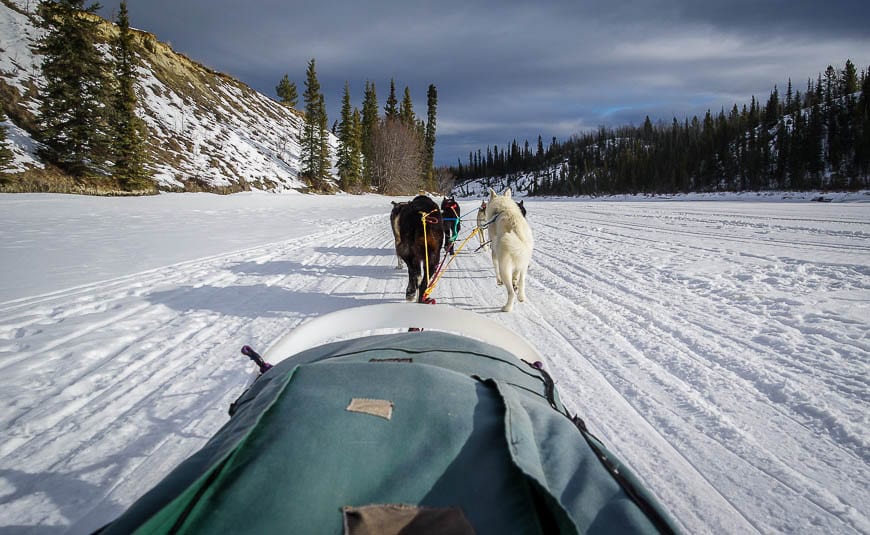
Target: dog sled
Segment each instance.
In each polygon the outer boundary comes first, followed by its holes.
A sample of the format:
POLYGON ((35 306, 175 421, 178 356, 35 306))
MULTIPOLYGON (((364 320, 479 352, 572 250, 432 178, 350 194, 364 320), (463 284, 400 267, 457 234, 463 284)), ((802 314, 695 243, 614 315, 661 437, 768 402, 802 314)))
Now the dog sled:
POLYGON ((537 350, 509 329, 466 310, 417 304, 382 304, 340 311, 317 318, 295 329, 263 354, 263 364, 274 362, 233 405, 232 417, 200 451, 191 456, 99 533, 214 533, 377 534, 452 533, 456 534, 651 533, 677 531, 674 522, 625 466, 565 408, 537 350), (336 325, 345 331, 337 339, 336 325))

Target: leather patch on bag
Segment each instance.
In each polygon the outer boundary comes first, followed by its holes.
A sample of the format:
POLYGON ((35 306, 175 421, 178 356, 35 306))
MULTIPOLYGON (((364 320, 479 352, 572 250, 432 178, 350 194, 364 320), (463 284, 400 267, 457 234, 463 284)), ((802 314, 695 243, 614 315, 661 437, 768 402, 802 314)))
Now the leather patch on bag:
POLYGON ((380 417, 389 420, 391 419, 393 406, 393 402, 388 400, 361 398, 353 398, 346 409, 348 411, 368 414, 380 417))
POLYGON ((381 504, 358 507, 345 506, 343 510, 344 524, 344 535, 474 535, 475 531, 460 508, 437 508, 398 504, 381 504))

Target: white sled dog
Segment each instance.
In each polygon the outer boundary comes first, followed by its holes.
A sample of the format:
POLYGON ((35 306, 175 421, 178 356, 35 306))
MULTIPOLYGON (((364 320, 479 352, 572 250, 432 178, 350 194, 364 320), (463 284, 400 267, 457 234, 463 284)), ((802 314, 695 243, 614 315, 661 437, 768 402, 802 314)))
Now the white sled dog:
POLYGON ((525 279, 531 259, 533 244, 532 232, 520 209, 511 197, 511 191, 508 187, 501 196, 490 188, 490 198, 486 208, 486 215, 492 257, 498 285, 504 284, 507 290, 507 301, 501 310, 509 313, 512 309, 515 296, 520 302, 525 301, 525 279))

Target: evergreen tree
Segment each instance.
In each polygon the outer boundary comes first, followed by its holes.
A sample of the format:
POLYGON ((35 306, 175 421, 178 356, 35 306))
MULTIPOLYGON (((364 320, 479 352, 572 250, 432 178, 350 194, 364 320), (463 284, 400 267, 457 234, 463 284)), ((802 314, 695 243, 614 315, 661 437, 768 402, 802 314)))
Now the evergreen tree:
POLYGON ((353 123, 353 111, 351 107, 349 83, 346 80, 344 91, 340 116, 340 121, 337 128, 337 135, 339 139, 339 145, 337 159, 337 165, 340 188, 345 191, 350 191, 352 188, 357 187, 356 180, 359 169, 353 169, 353 153, 356 149, 357 141, 355 138, 356 133, 353 123))
POLYGON ((427 119, 425 127, 424 144, 426 153, 425 164, 427 173, 431 174, 434 169, 434 154, 436 139, 436 120, 437 98, 437 90, 434 84, 430 84, 427 91, 427 119))
POLYGON ((825 80, 824 103, 829 107, 833 100, 839 97, 839 89, 836 82, 837 78, 836 70, 830 64, 825 71, 825 80))
POLYGON ((400 105, 399 112, 399 118, 408 125, 414 125, 416 122, 415 114, 413 108, 413 103, 411 97, 409 88, 406 86, 404 90, 403 100, 400 105))
POLYGON ((302 140, 302 175, 309 180, 310 184, 317 190, 325 189, 329 170, 329 166, 327 138, 328 132, 324 100, 317 77, 314 58, 309 61, 306 73, 305 92, 303 96, 305 103, 305 117, 302 140))
POLYGON ((857 72, 855 67, 851 60, 847 60, 842 74, 843 86, 842 91, 844 95, 851 95, 858 91, 858 81, 857 72))
MULTIPOLYGON (((789 178, 790 186, 795 189, 805 189, 807 186, 806 178, 807 170, 807 160, 805 151, 807 134, 806 121, 803 111, 798 111, 794 116, 790 137, 789 150, 787 157, 787 174, 789 178)), ((796 100, 800 101, 800 92, 798 91, 796 96, 796 100)))
POLYGON ((136 114, 137 98, 135 90, 136 71, 135 58, 133 50, 133 35, 130 29, 126 0, 122 0, 117 18, 118 34, 113 43, 115 77, 116 81, 112 102, 113 114, 111 147, 114 161, 113 173, 122 189, 129 191, 153 188, 145 164, 145 140, 147 131, 144 123, 136 114))
MULTIPOLYGON (((419 119, 414 123, 416 128, 418 136, 422 139, 425 139, 425 134, 426 130, 425 121, 419 119)), ((425 154, 423 159, 425 160, 425 154)))
POLYGON ((855 167, 864 178, 870 176, 870 69, 862 76, 861 94, 859 98, 853 115, 856 126, 855 167))
POLYGON ((771 93, 767 104, 765 108, 764 117, 765 126, 769 128, 773 127, 778 121, 780 114, 780 106, 778 90, 775 84, 774 89, 771 93))
MULTIPOLYGON (((13 154, 11 149, 7 145, 7 130, 6 125, 0 124, 0 172, 2 172, 13 159, 13 154)), ((6 122, 7 118, 2 109, 0 109, 0 123, 6 122)))
POLYGON ((814 105, 819 105, 824 102, 825 94, 823 90, 823 86, 822 81, 821 74, 819 73, 815 88, 815 96, 814 105))
POLYGON ((362 128, 361 115, 358 109, 354 108, 351 118, 351 125, 349 141, 350 149, 349 153, 348 180, 354 190, 360 190, 362 185, 362 128))
POLYGON ((320 109, 318 130, 319 144, 319 154, 318 158, 320 162, 320 181, 324 189, 326 185, 326 181, 331 175, 331 170, 332 166, 329 142, 328 116, 327 115, 324 95, 321 93, 319 99, 319 109, 320 109))
POLYGON ((369 187, 373 185, 372 178, 373 148, 372 141, 379 122, 379 117, 377 97, 375 84, 367 81, 365 88, 361 122, 361 141, 363 157, 363 179, 366 186, 369 187))
POLYGON ((100 22, 83 15, 94 14, 101 7, 98 3, 85 8, 82 0, 60 0, 56 2, 46 1, 39 4, 40 26, 47 30, 35 49, 44 57, 41 67, 45 83, 40 92, 40 112, 39 137, 45 146, 43 156, 74 176, 83 176, 99 167, 108 155, 107 69, 106 63, 94 44, 100 22))
POLYGON ((398 103, 395 90, 395 83, 394 79, 391 79, 390 88, 390 92, 384 109, 385 113, 385 117, 389 120, 393 120, 398 118, 399 114, 397 106, 398 103))
POLYGON ((772 175, 774 180, 772 187, 780 189, 789 189, 787 169, 790 156, 792 139, 789 133, 785 115, 777 123, 776 138, 777 152, 776 156, 777 160, 772 175))
POLYGON ((648 142, 652 142, 653 131, 653 127, 649 116, 646 116, 644 121, 643 128, 643 134, 642 134, 644 141, 648 142))
POLYGON ((293 108, 297 107, 298 101, 298 95, 295 83, 291 82, 287 74, 284 75, 284 76, 276 87, 276 93, 280 100, 279 102, 284 105, 293 108))

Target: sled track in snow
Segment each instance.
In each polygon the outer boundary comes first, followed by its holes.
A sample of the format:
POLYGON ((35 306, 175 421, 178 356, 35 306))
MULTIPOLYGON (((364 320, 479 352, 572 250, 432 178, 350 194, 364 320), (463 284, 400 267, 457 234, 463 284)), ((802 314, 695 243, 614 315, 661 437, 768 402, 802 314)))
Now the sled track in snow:
MULTIPOLYGON (((559 307, 577 323, 594 324, 597 337, 611 341, 603 346, 590 339, 583 344, 573 344, 584 357, 594 361, 596 367, 623 397, 658 430, 665 426, 674 426, 672 407, 676 407, 691 424, 682 434, 690 435, 691 427, 704 429, 702 441, 689 448, 688 462, 701 474, 709 473, 715 467, 700 459, 696 452, 704 451, 708 457, 713 445, 721 451, 714 456, 721 465, 724 457, 735 456, 731 484, 738 489, 754 478, 746 470, 762 472, 760 478, 775 479, 798 495, 806 495, 806 488, 801 490, 805 477, 790 468, 796 459, 781 459, 774 453, 778 444, 759 444, 755 438, 740 431, 749 422, 735 422, 721 414, 706 398, 712 392, 732 403, 751 403, 759 398, 757 414, 751 414, 753 426, 770 426, 772 422, 783 421, 781 437, 790 437, 787 427, 796 425, 808 431, 806 425, 785 409, 766 403, 765 384, 756 373, 743 373, 737 359, 726 359, 723 352, 712 347, 698 347, 698 341, 717 335, 696 324, 679 326, 661 319, 667 316, 660 303, 653 303, 632 291, 626 281, 598 275, 588 270, 581 269, 573 273, 592 281, 595 291, 574 301, 563 298, 559 307), (761 463, 777 467, 773 472, 761 463), (626 364, 631 367, 630 374, 625 371, 626 364)), ((826 439, 815 446, 815 454, 835 470, 855 454, 826 439), (842 451, 834 456, 826 448, 842 451)), ((542 276, 547 265, 563 265, 551 258, 539 258, 536 272, 550 291, 548 302, 556 302, 553 287, 570 291, 570 285, 542 276)), ((576 340, 587 336, 567 322, 558 327, 563 337, 576 340)), ((807 500, 821 509, 841 504, 820 503, 819 499, 808 495, 807 500)), ((732 502, 736 510, 758 530, 766 531, 750 520, 748 515, 732 502)), ((732 344, 732 351, 738 351, 736 344, 732 344)))
MULTIPOLYGON (((310 269, 313 281, 327 281, 312 290, 327 296, 357 281, 354 271, 364 266, 341 267, 344 256, 318 246, 329 242, 333 248, 359 247, 360 235, 371 236, 364 244, 372 247, 362 259, 369 263, 381 259, 368 253, 383 248, 385 240, 372 230, 383 218, 374 216, 356 221, 353 229, 335 229, 306 237, 187 262, 59 292, 3 303, 0 307, 0 354, 13 357, 0 359, 0 370, 16 384, 12 397, 18 401, 0 416, 5 437, 0 449, 0 476, 14 466, 26 466, 40 474, 27 484, 20 484, 9 500, 40 493, 40 482, 77 478, 105 464, 117 482, 106 488, 96 487, 82 490, 74 500, 89 503, 85 508, 67 502, 69 497, 49 494, 40 506, 72 519, 80 532, 88 532, 119 512, 118 497, 126 504, 197 448, 225 421, 228 403, 244 389, 246 362, 237 352, 244 343, 260 344, 275 338, 318 310, 301 315, 278 308, 271 318, 254 318, 272 287, 292 298, 294 290, 312 289, 309 281, 299 286, 294 273, 276 273, 285 267, 310 269), (79 358, 69 373, 49 378, 51 370, 64 369, 64 359, 79 358), (92 458, 88 451, 118 451, 109 460, 92 458), (278 265, 255 274, 246 273, 253 267, 272 264, 278 265), (221 305, 228 293, 238 294, 230 306, 221 305), (332 268, 335 273, 348 272, 347 276, 321 277, 332 268), (42 464, 27 461, 36 456, 46 461, 42 464), (184 392, 192 384, 198 385, 197 392, 184 392), (208 310, 213 297, 218 310, 208 310)), ((280 304, 281 297, 265 300, 273 305, 280 304)))
MULTIPOLYGON (((530 340, 536 340, 565 403, 635 471, 687 531, 704 533, 791 532, 813 526, 824 532, 867 533, 870 524, 861 504, 870 500, 868 489, 849 481, 869 481, 866 422, 870 385, 867 373, 870 348, 860 310, 842 303, 870 301, 870 217, 854 208, 828 220, 817 206, 803 214, 797 206, 770 215, 750 204, 735 214, 712 203, 663 205, 527 202, 536 244, 527 290, 530 299, 509 314, 499 313, 506 292, 495 283, 488 251, 473 252, 476 237, 455 260, 434 291, 438 303, 474 311, 501 323, 530 340)), ((386 207, 384 213, 355 219, 306 236, 189 261, 52 293, 0 303, 0 377, 11 402, 0 418, 5 440, 0 445, 0 511, 10 511, 0 526, 63 526, 73 533, 88 533, 110 519, 206 441, 226 420, 226 408, 251 378, 250 366, 237 350, 248 343, 263 353, 270 343, 306 319, 353 306, 402 301, 408 275, 396 266, 386 207)))

